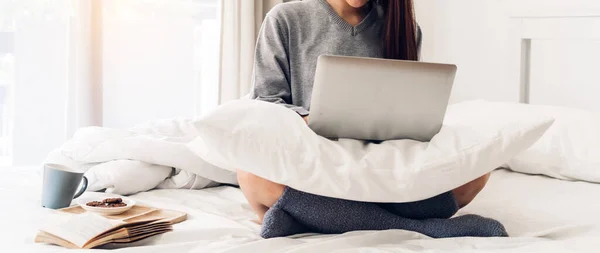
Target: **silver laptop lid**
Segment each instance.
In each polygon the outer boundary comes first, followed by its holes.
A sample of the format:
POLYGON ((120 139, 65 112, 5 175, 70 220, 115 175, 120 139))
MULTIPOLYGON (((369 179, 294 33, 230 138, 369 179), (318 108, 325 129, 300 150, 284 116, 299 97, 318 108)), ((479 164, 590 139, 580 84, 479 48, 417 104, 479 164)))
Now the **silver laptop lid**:
POLYGON ((319 135, 330 138, 346 138, 378 141, 400 139, 412 139, 420 141, 428 141, 440 131, 448 103, 457 68, 455 65, 369 58, 322 55, 318 60, 312 96, 309 121, 309 126, 319 135))

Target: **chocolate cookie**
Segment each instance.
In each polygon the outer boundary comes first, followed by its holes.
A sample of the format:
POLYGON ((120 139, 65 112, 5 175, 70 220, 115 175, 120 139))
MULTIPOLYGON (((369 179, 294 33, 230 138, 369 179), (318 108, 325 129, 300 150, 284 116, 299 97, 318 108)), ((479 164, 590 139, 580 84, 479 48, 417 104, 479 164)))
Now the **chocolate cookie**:
POLYGON ((127 206, 127 204, 122 202, 120 203, 111 203, 106 206, 108 207, 120 207, 127 206))
POLYGON ((86 205, 89 206, 97 207, 100 206, 104 206, 104 203, 100 201, 90 201, 92 202, 87 202, 86 205))
POLYGON ((122 199, 120 198, 106 198, 108 199, 104 199, 103 202, 106 203, 112 204, 113 203, 122 203, 122 199))

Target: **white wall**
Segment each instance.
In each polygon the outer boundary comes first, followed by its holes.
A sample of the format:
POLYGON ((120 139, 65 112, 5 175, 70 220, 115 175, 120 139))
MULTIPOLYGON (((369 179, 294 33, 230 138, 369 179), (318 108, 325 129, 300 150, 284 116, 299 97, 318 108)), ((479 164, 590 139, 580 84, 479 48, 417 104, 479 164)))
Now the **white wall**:
POLYGON ((600 104, 598 100, 600 93, 600 79, 597 74, 600 68, 597 62, 600 58, 600 41, 543 40, 543 41, 532 41, 531 62, 532 69, 530 93, 532 94, 530 100, 534 104, 548 104, 594 110, 595 111, 600 111, 600 104))
POLYGON ((505 87, 509 81, 508 75, 510 60, 505 57, 509 52, 508 44, 510 36, 508 17, 508 6, 504 0, 419 0, 415 2, 416 6, 417 18, 424 32, 424 39, 422 53, 424 61, 440 62, 457 64, 459 68, 451 102, 455 102, 472 99, 483 98, 490 100, 506 100, 515 101, 519 99, 517 91, 505 87))
MULTIPOLYGON (((479 98, 497 101, 519 101, 519 82, 514 77, 515 63, 512 59, 518 54, 511 46, 515 31, 511 18, 517 16, 596 15, 600 15, 600 1, 593 0, 427 0, 415 0, 417 17, 424 31, 423 57, 425 61, 443 62, 457 64, 459 68, 451 102, 455 102, 479 98)), ((591 106, 592 98, 581 99, 583 94, 600 94, 600 85, 596 85, 600 80, 593 69, 597 64, 595 59, 600 59, 600 41, 581 41, 580 40, 536 40, 532 41, 531 62, 531 83, 532 103, 561 105, 594 109, 600 105, 591 106)), ((586 27, 577 28, 584 32, 586 27)))

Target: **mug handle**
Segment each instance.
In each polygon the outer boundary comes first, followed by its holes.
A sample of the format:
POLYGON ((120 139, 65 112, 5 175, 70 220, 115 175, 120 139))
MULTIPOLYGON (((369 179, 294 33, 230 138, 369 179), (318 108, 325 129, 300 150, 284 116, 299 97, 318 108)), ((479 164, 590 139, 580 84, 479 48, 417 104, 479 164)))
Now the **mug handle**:
POLYGON ((83 185, 80 189, 75 195, 73 198, 74 199, 78 197, 83 194, 86 190, 88 185, 88 180, 84 175, 83 177, 83 185))

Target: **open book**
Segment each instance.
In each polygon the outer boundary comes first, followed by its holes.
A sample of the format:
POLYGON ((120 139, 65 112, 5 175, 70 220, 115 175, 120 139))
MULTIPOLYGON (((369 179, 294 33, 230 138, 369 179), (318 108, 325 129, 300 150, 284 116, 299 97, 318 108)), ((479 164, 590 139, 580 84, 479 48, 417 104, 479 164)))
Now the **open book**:
POLYGON ((54 244, 69 248, 80 249, 88 249, 111 243, 127 243, 136 241, 167 232, 171 231, 175 215, 182 213, 172 211, 156 209, 151 209, 144 213, 123 219, 112 219, 97 214, 85 212, 78 214, 72 214, 53 224, 43 227, 35 238, 35 242, 54 244))

